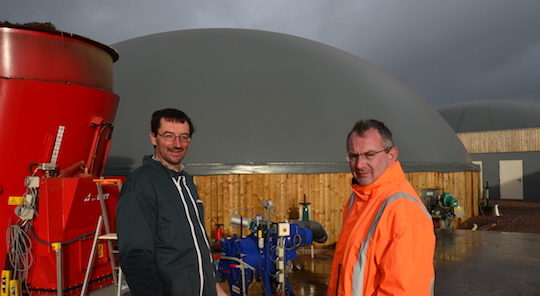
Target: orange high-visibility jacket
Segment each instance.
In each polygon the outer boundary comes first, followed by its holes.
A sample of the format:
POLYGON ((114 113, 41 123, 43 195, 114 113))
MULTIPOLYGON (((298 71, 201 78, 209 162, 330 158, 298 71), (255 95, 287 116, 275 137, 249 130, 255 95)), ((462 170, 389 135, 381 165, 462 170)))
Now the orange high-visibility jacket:
POLYGON ((353 185, 353 193, 344 208, 342 229, 335 250, 328 292, 328 296, 341 295, 409 295, 414 296, 433 295, 434 273, 433 264, 435 241, 432 219, 425 207, 406 178, 399 162, 395 161, 376 181, 367 186, 353 185))

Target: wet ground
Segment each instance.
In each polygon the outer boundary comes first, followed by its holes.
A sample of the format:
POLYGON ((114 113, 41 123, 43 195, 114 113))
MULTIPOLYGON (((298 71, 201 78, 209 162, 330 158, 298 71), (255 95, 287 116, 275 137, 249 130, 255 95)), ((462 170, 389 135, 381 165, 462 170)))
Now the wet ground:
MULTIPOLYGON (((518 233, 491 231, 449 230, 437 231, 437 240, 435 262, 436 273, 435 296, 479 296, 483 295, 498 296, 514 295, 519 296, 540 296, 540 233, 518 233)), ((315 249, 315 259, 311 259, 309 249, 299 250, 299 256, 295 262, 294 269, 290 276, 290 281, 297 296, 321 296, 326 295, 328 276, 332 258, 332 249, 315 249)), ((91 296, 103 296, 114 295, 114 287, 108 287, 99 291, 93 292, 91 296)), ((262 295, 260 284, 254 283, 250 289, 249 295, 262 295)))
POLYGON ((540 295, 540 233, 524 233, 489 231, 482 231, 456 230, 456 231, 437 232, 437 245, 435 262, 436 272, 435 295, 447 296, 454 295, 516 295, 531 296, 540 295))
MULTIPOLYGON (((435 295, 442 296, 516 295, 531 296, 540 295, 540 233, 518 233, 487 231, 451 230, 441 230, 436 232, 437 236, 435 263, 436 274, 435 295)), ((315 254, 315 261, 311 260, 309 255, 301 255, 295 264, 301 268, 293 272, 290 279, 297 295, 326 295, 328 274, 331 263, 331 250, 325 250, 315 254)))
MULTIPOLYGON (((479 296, 483 295, 496 296, 540 296, 540 203, 502 201, 499 205, 501 216, 487 216, 476 217, 467 222, 471 222, 467 229, 449 230, 437 230, 435 265, 436 273, 435 296, 479 296), (476 222, 479 230, 474 231, 470 230, 476 222)), ((312 260, 309 248, 298 250, 298 258, 294 263, 294 267, 289 279, 297 296, 319 296, 326 295, 327 284, 332 258, 332 249, 316 249, 312 260)), ((92 296, 114 295, 114 288, 107 287, 101 291, 92 293, 92 296)), ((255 283, 250 288, 249 295, 262 295, 260 283, 255 283)))

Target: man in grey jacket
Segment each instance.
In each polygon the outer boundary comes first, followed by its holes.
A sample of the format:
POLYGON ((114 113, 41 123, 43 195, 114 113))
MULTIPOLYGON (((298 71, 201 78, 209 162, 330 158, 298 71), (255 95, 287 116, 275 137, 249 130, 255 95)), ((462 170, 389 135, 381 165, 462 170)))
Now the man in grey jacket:
POLYGON ((184 112, 174 109, 163 109, 153 113, 151 124, 150 141, 154 147, 154 155, 143 157, 143 164, 130 175, 123 186, 117 208, 116 223, 120 255, 120 263, 131 291, 132 295, 187 295, 191 296, 226 295, 216 281, 215 270, 212 260, 209 242, 204 226, 203 206, 191 176, 183 170, 182 161, 188 150, 194 129, 191 120, 184 112))

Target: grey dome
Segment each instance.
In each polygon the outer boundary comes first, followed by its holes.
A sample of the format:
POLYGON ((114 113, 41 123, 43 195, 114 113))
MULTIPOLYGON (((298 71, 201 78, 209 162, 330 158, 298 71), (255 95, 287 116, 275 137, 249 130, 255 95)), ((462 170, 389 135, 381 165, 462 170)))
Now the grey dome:
POLYGON ((121 55, 115 66, 115 91, 121 98, 117 116, 107 172, 111 174, 127 173, 140 164, 142 155, 153 153, 148 138, 150 116, 154 110, 169 107, 182 109, 194 120, 196 130, 188 155, 184 161, 194 174, 231 173, 254 173, 281 172, 308 172, 349 171, 344 160, 346 135, 357 119, 374 118, 385 122, 393 132, 396 145, 400 148, 400 160, 411 168, 427 165, 442 166, 470 163, 469 155, 451 128, 435 110, 407 86, 377 68, 355 56, 327 45, 293 36, 263 31, 238 29, 196 29, 161 33, 128 40, 112 45, 121 55))
POLYGON ((472 101, 463 101, 450 104, 439 107, 438 111, 456 132, 468 132, 487 131, 511 129, 532 128, 536 128, 540 127, 540 102, 517 100, 474 100, 472 101))

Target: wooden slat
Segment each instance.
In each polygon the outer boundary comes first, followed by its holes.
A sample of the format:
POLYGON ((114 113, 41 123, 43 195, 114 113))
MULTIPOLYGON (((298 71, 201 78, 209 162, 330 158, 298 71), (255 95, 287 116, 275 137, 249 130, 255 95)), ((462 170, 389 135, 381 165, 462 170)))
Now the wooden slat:
POLYGON ((531 128, 529 129, 517 129, 479 132, 459 133, 458 136, 464 145, 469 153, 487 153, 510 152, 540 151, 540 128, 531 128))
MULTIPOLYGON (((264 210, 261 205, 261 200, 272 200, 275 209, 272 221, 277 222, 298 217, 299 203, 303 201, 304 193, 311 204, 311 219, 322 224, 327 232, 329 239, 322 247, 335 243, 341 227, 341 215, 343 207, 351 192, 350 187, 351 173, 334 173, 332 174, 266 174, 194 176, 200 195, 205 205, 205 225, 208 231, 213 231, 215 224, 219 223, 224 224, 223 231, 225 236, 229 236, 235 233, 239 234, 239 228, 230 226, 230 219, 232 214, 242 215, 249 218, 253 218, 254 214, 264 214, 264 210)), ((417 172, 405 174, 417 192, 424 188, 441 188, 455 196, 464 208, 466 219, 478 214, 477 206, 480 192, 479 172, 453 172, 449 173, 433 172, 417 172)))

